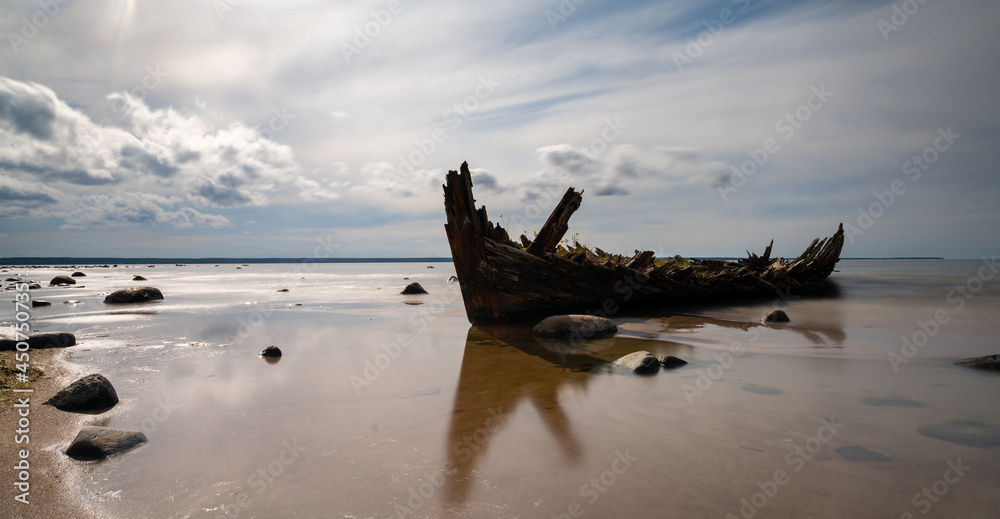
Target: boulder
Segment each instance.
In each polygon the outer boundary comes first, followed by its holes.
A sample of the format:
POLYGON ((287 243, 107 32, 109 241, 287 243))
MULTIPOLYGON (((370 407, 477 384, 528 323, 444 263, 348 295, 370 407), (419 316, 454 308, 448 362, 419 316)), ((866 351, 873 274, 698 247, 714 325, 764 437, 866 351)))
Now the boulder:
POLYGON ((558 315, 546 318, 537 324, 532 330, 534 334, 544 337, 555 338, 572 338, 595 339, 614 335, 618 330, 616 324, 611 319, 589 315, 558 315))
POLYGON ((75 272, 71 274, 71 277, 86 277, 86 274, 82 272, 78 271, 75 272))
POLYGON ((147 442, 147 438, 142 432, 93 426, 84 426, 64 453, 68 456, 80 460, 95 460, 104 459, 130 450, 147 442))
POLYGON ((72 284, 76 284, 76 280, 69 276, 63 275, 59 275, 52 278, 49 285, 72 284))
POLYGON ((786 313, 782 310, 774 310, 769 313, 762 319, 762 323, 790 322, 790 320, 786 313))
POLYGON ((161 291, 153 287, 131 287, 124 289, 118 290, 110 294, 104 299, 104 303, 138 303, 164 299, 161 291))
POLYGON ((1000 355, 996 354, 984 356, 968 358, 955 361, 954 364, 965 367, 990 370, 1000 370, 1000 355))
POLYGON ((140 275, 134 275, 132 279, 132 281, 147 281, 147 278, 144 277, 140 275))
POLYGON ((110 381, 100 374, 91 374, 77 380, 58 392, 43 404, 50 405, 64 411, 82 412, 101 411, 114 407, 119 401, 116 391, 110 381))
MULTIPOLYGON (((34 334, 28 337, 27 342, 30 349, 62 348, 76 345, 76 339, 74 334, 66 332, 44 332, 34 334)), ((0 351, 12 351, 16 349, 16 345, 19 341, 12 338, 2 338, 0 341, 0 351)))
POLYGON ((262 350, 259 355, 263 357, 282 357, 282 352, 277 346, 271 345, 262 350))
POLYGON ((638 351, 622 357, 612 363, 612 367, 616 370, 635 374, 654 374, 660 370, 660 363, 657 358, 647 351, 638 351))
POLYGON ((662 367, 666 369, 670 369, 679 367, 688 364, 688 362, 682 359, 675 357, 671 355, 661 355, 658 360, 662 367))
POLYGON ((420 294, 427 294, 428 292, 418 283, 414 282, 406 286, 401 293, 405 295, 420 294))

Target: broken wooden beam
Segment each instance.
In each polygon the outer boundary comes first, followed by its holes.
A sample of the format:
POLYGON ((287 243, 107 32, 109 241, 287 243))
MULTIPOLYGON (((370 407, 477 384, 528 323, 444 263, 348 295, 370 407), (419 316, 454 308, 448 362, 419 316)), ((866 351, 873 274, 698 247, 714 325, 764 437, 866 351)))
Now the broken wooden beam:
POLYGON ((528 253, 539 257, 554 251, 568 230, 568 220, 581 205, 583 191, 576 192, 574 188, 570 187, 538 233, 537 237, 527 248, 528 253))

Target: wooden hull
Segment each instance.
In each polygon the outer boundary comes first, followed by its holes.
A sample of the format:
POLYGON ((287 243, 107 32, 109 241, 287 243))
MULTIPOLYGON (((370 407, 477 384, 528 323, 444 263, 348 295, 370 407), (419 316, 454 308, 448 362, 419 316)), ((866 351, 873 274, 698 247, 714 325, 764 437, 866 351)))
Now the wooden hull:
POLYGON ((505 230, 489 221, 484 207, 476 209, 472 193, 472 181, 466 162, 460 172, 449 171, 444 189, 447 218, 446 229, 469 320, 477 325, 533 320, 561 313, 617 314, 628 306, 720 300, 812 289, 825 282, 839 260, 844 238, 843 225, 831 238, 813 241, 803 254, 794 260, 770 259, 770 244, 761 257, 750 253, 747 259, 736 262, 711 261, 657 260, 651 251, 637 252, 635 256, 625 257, 592 251, 576 245, 568 250, 558 245, 567 228, 566 222, 579 205, 582 196, 571 187, 532 243, 522 236, 519 244, 511 241, 505 230))

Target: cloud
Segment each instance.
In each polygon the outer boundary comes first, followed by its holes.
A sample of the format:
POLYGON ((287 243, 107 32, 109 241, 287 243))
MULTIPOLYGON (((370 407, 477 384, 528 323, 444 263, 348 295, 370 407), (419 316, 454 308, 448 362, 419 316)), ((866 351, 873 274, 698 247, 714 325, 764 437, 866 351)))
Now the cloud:
POLYGON ((229 223, 225 217, 204 212, 194 207, 231 208, 293 202, 297 200, 335 199, 338 194, 301 175, 301 168, 290 148, 263 137, 258 131, 239 122, 217 129, 200 115, 184 114, 171 108, 154 109, 127 93, 112 93, 107 98, 121 126, 97 125, 88 116, 59 99, 51 89, 43 85, 0 77, 0 193, 5 201, 35 210, 32 215, 70 218, 64 227, 73 228, 148 225, 168 225, 178 229, 196 226, 218 227, 229 223))

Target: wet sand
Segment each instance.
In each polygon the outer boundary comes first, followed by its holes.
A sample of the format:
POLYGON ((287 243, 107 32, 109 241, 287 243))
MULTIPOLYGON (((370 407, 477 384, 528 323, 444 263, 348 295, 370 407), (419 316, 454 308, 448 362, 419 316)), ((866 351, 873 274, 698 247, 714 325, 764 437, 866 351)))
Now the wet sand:
MULTIPOLYGON (((29 505, 15 500, 15 492, 5 491, 0 502, 0 516, 15 519, 29 519, 65 517, 87 519, 96 517, 81 504, 67 474, 71 462, 61 452, 76 434, 85 417, 61 411, 41 404, 72 380, 75 374, 72 368, 59 359, 64 353, 58 350, 32 350, 31 365, 43 371, 43 375, 26 386, 18 385, 14 387, 29 387, 34 390, 30 395, 30 427, 28 444, 16 444, 14 431, 18 428, 13 406, 17 397, 10 389, 3 389, 0 418, 0 450, 3 454, 3 469, 0 473, 5 489, 17 478, 13 465, 18 461, 17 453, 27 445, 30 452, 30 484, 29 505)), ((0 357, 7 365, 14 361, 14 351, 0 352, 0 357)))

